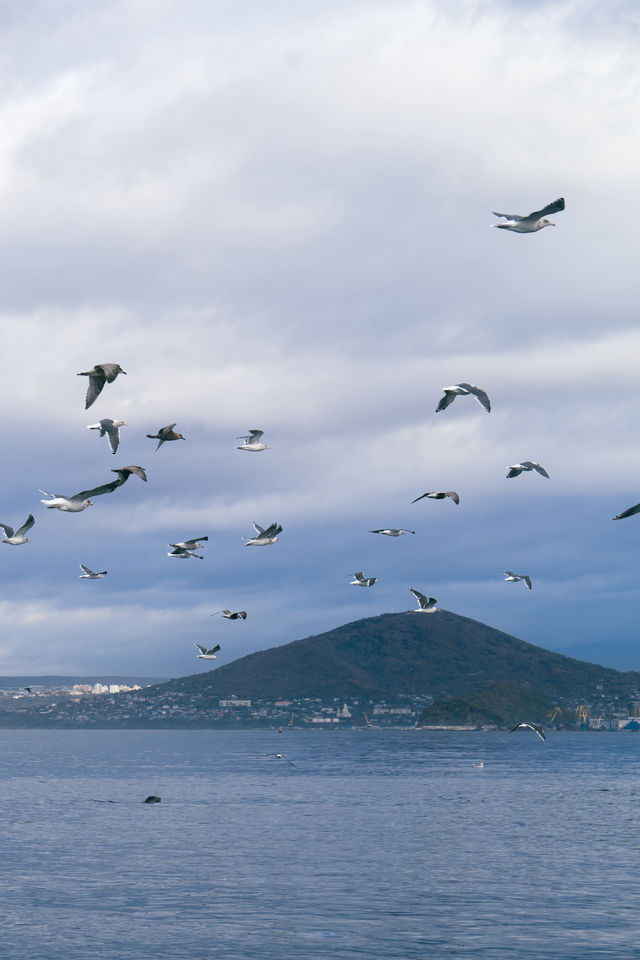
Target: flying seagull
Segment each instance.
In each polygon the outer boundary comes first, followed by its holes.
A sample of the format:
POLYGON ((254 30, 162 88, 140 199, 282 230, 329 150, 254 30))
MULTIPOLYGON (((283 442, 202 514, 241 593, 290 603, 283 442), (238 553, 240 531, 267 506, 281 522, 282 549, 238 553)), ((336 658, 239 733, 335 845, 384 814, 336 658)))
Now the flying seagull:
POLYGON ((200 652, 197 657, 197 658, 205 660, 213 660, 218 658, 215 655, 221 648, 219 644, 208 650, 207 648, 195 642, 194 644, 200 652))
POLYGON ((556 224, 547 219, 547 215, 565 210, 565 204, 564 198, 559 198, 541 209, 524 216, 512 214, 504 214, 493 211, 494 216, 505 219, 504 223, 491 224, 492 227, 508 230, 520 233, 530 233, 538 231, 548 226, 556 226, 556 224))
POLYGON ((234 620, 241 618, 246 621, 247 615, 246 611, 239 611, 233 612, 229 609, 225 610, 219 611, 211 615, 212 617, 221 614, 227 619, 234 620))
POLYGON ((121 485, 125 483, 131 474, 136 474, 142 481, 147 482, 147 477, 144 468, 136 465, 130 465, 122 468, 112 469, 112 472, 116 472, 118 475, 118 485, 121 485))
POLYGON ((439 402, 436 412, 444 411, 454 401, 457 396, 473 395, 484 408, 489 412, 491 411, 491 406, 489 398, 486 392, 480 387, 466 383, 460 383, 449 387, 443 387, 444 395, 439 402))
POLYGON ((70 497, 64 495, 49 493, 40 489, 40 492, 53 499, 40 501, 49 509, 58 509, 64 512, 80 512, 87 508, 89 505, 93 505, 89 497, 94 497, 114 491, 120 484, 120 480, 114 480, 91 489, 82 491, 70 497))
POLYGON ((181 548, 185 550, 193 550, 199 548, 204 548, 205 544, 199 541, 208 541, 208 536, 202 536, 204 537, 194 538, 186 541, 174 543, 170 543, 167 545, 177 548, 181 548))
POLYGON ((30 514, 23 525, 15 531, 12 527, 4 523, 0 523, 0 528, 2 528, 5 535, 2 542, 12 545, 20 545, 31 541, 24 534, 34 525, 35 520, 32 514, 30 514))
POLYGON ((436 598, 428 597, 419 591, 409 587, 411 593, 415 597, 419 604, 419 607, 414 612, 438 612, 435 605, 437 602, 436 598))
POLYGON ((120 434, 119 427, 127 425, 125 421, 107 418, 99 421, 98 423, 88 426, 87 429, 95 430, 99 430, 99 436, 103 437, 106 433, 112 454, 116 454, 120 439, 120 434))
POLYGON ((381 534, 386 535, 392 537, 398 537, 404 534, 415 534, 415 531, 401 528, 385 528, 383 529, 378 529, 370 530, 369 532, 377 534, 381 534))
POLYGON ((153 439, 157 439, 159 440, 156 451, 161 447, 164 442, 182 439, 185 440, 184 436, 173 429, 176 425, 174 422, 173 424, 160 428, 156 434, 152 435, 148 434, 147 437, 153 439))
POLYGON ((83 564, 81 562, 79 565, 84 572, 83 574, 78 577, 81 579, 97 579, 105 577, 107 574, 107 570, 100 572, 95 572, 83 564))
POLYGON ((446 498, 451 498, 454 503, 458 505, 460 501, 460 498, 457 492, 453 491, 430 491, 421 495, 411 502, 414 503, 424 498, 429 498, 439 500, 446 498))
POLYGON ((282 526, 276 522, 271 523, 266 529, 255 522, 253 522, 253 526, 256 532, 256 536, 252 538, 243 537, 246 546, 253 545, 266 545, 278 542, 279 538, 277 535, 282 532, 282 526))
POLYGON ((170 544, 168 545, 174 547, 173 551, 168 552, 167 556, 175 558, 179 558, 183 559, 192 558, 204 559, 202 555, 195 554, 194 549, 190 549, 179 545, 170 544))
POLYGON ((540 724, 529 722, 521 722, 512 727, 510 731, 511 733, 519 729, 529 729, 535 732, 542 740, 546 740, 544 729, 540 724))
POLYGON ((505 582, 509 581, 513 582, 524 581, 524 582, 530 591, 532 588, 532 583, 531 578, 527 575, 518 575, 509 571, 505 571, 505 582))
POLYGON ((377 581, 377 577, 365 577, 362 571, 353 574, 354 579, 350 581, 350 584, 359 586, 364 587, 370 587, 374 585, 377 581))
POLYGON ((506 477, 509 478, 513 478, 518 476, 523 472, 535 470, 542 476, 549 479, 549 475, 545 469, 537 461, 529 461, 527 460, 508 467, 506 477))
POLYGON ((266 755, 266 756, 271 757, 273 757, 277 759, 283 759, 287 761, 292 767, 296 767, 297 766, 284 755, 280 753, 271 753, 266 755))
POLYGON ((614 517, 613 518, 614 520, 626 518, 634 515, 640 512, 640 502, 634 506, 630 507, 614 517))
POLYGON ((95 401, 101 392, 106 382, 112 383, 120 373, 127 375, 118 363, 104 363, 102 364, 97 364, 89 371, 78 373, 79 376, 85 376, 89 377, 89 385, 87 391, 85 403, 85 409, 88 409, 95 401))
POLYGON ((236 437, 236 439, 243 439, 244 443, 236 449, 254 452, 259 452, 270 448, 270 446, 261 442, 261 438, 264 431, 260 430, 250 429, 248 436, 236 437))

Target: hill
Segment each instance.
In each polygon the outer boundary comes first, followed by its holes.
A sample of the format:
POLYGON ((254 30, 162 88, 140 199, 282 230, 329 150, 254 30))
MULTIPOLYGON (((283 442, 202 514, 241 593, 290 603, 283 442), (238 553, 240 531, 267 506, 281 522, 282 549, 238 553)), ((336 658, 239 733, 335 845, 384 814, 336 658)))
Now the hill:
POLYGON ((337 698, 393 698, 401 694, 430 695, 436 699, 454 696, 467 697, 495 683, 518 684, 550 700, 569 698, 586 699, 602 695, 632 697, 640 690, 640 672, 622 672, 553 653, 474 620, 444 610, 433 614, 385 614, 355 621, 321 634, 249 655, 214 670, 177 679, 146 689, 145 694, 162 696, 174 692, 201 696, 206 700, 235 696, 254 699, 337 698))

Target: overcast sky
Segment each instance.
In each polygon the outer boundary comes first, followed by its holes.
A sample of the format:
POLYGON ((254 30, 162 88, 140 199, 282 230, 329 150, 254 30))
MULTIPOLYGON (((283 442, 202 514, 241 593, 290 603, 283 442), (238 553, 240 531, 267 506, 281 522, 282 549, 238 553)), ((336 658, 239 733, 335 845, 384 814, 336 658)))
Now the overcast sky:
POLYGON ((0 259, 3 443, 0 520, 17 528, 31 511, 37 519, 25 546, 0 545, 0 674, 105 673, 177 676, 211 668, 197 659, 193 643, 221 643, 220 662, 378 613, 412 609, 411 586, 437 598, 439 605, 550 649, 613 666, 640 669, 640 516, 613 523, 611 517, 640 500, 640 359, 637 166, 640 153, 640 10, 635 2, 447 2, 134 0, 96 4, 39 0, 4 10, 0 62, 0 259), (135 478, 79 515, 44 509, 37 488, 71 494, 113 478, 111 467, 144 465, 149 484, 135 478), (526 236, 490 229, 492 209, 526 214, 563 195, 567 202, 554 227, 526 236), (127 371, 85 412, 83 371, 106 360, 127 371), (493 402, 490 416, 469 397, 435 415, 442 387, 463 380, 485 387, 493 402), (208 535, 203 561, 168 559, 166 542, 208 535), (105 416, 127 420, 117 455, 87 425, 105 416), (254 522, 283 524, 280 543, 260 549, 242 545, 254 522), (259 427, 273 449, 257 454, 239 452, 234 438, 259 427), (175 421, 187 439, 158 450, 144 435, 175 421), (506 467, 522 459, 539 460, 550 473, 506 480, 506 467), (422 492, 457 489, 462 501, 411 501, 422 492), (383 526, 409 527, 416 535, 390 539, 367 532, 383 526), (348 585, 355 569, 380 579, 371 590, 348 585), (506 569, 531 575, 534 589, 502 581, 506 569), (248 611, 246 623, 208 616, 226 607, 248 611), (100 581, 79 580, 79 562, 110 573, 100 581))

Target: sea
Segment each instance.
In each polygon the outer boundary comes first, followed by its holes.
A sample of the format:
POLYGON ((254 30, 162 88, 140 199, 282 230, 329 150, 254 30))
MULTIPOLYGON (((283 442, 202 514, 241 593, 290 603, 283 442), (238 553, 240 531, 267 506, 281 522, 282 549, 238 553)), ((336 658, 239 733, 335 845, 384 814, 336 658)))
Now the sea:
POLYGON ((463 960, 637 960, 640 956, 640 733, 549 732, 545 743, 533 733, 363 730, 314 731, 287 729, 255 731, 0 730, 0 956, 6 960, 282 960, 463 960), (160 796, 161 803, 144 804, 148 795, 160 796))

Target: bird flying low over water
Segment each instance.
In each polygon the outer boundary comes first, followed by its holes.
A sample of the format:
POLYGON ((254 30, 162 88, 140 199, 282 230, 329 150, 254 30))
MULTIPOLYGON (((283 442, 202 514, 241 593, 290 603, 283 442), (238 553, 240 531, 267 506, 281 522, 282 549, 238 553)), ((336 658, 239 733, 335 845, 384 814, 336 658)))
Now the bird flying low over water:
POLYGON ((35 520, 32 514, 30 514, 24 524, 15 531, 12 527, 4 523, 0 523, 0 527, 4 532, 4 536, 2 542, 12 545, 21 545, 31 541, 24 535, 34 525, 35 520))
POLYGON ((218 658, 215 655, 221 648, 219 644, 208 650, 207 648, 195 642, 194 644, 200 652, 197 657, 197 658, 205 660, 213 660, 218 658))
POLYGON ((440 500, 449 497, 457 506, 460 502, 460 498, 457 492, 453 491, 432 491, 424 493, 410 503, 414 503, 424 498, 428 498, 440 500))
POLYGON ((79 376, 85 376, 89 377, 89 385, 87 391, 85 403, 85 409, 88 409, 95 401, 101 392, 106 382, 112 383, 120 373, 127 375, 118 363, 104 363, 102 364, 97 364, 89 371, 78 373, 79 376))
POLYGON ((120 484, 120 480, 114 480, 91 489, 82 491, 70 497, 62 495, 50 493, 40 489, 40 492, 53 499, 40 501, 49 509, 58 509, 64 512, 81 512, 89 506, 93 504, 90 498, 105 494, 114 491, 120 484))
POLYGON ((120 439, 120 434, 119 427, 127 425, 125 421, 107 418, 99 421, 98 423, 88 426, 87 429, 95 430, 99 430, 99 436, 103 437, 106 433, 112 454, 115 454, 118 448, 120 439))
POLYGON ((414 612, 438 612, 435 605, 437 602, 436 598, 428 597, 419 591, 409 587, 411 593, 415 597, 419 604, 419 607, 414 612))
POLYGON ((236 449, 254 452, 260 452, 267 449, 270 449, 270 446, 261 442, 264 431, 258 430, 250 429, 248 436, 236 437, 236 439, 243 439, 244 443, 240 446, 236 449))
POLYGON ((542 476, 549 479, 549 475, 542 465, 535 461, 529 461, 527 460, 508 467, 506 477, 509 478, 513 478, 518 476, 523 472, 531 471, 535 470, 542 476))
POLYGON ((368 531, 375 534, 381 534, 386 535, 392 537, 398 537, 405 534, 414 534, 415 536, 415 531, 401 528, 383 528, 379 529, 376 529, 368 531))
POLYGON ((265 756, 272 757, 279 759, 284 759, 287 763, 293 767, 296 767, 296 765, 284 755, 279 753, 270 753, 265 756))
POLYGON ((565 203, 564 198, 559 198, 541 209, 524 216, 512 214, 504 214, 493 211, 494 216, 503 218, 506 222, 489 225, 493 227, 520 233, 530 233, 538 231, 548 226, 557 226, 551 221, 546 216, 565 210, 565 203))
POLYGON ((445 410, 458 396, 473 395, 488 413, 492 410, 489 398, 485 391, 477 386, 466 383, 460 383, 449 387, 443 387, 444 395, 440 400, 436 410, 438 412, 445 410))
POLYGON ((374 585, 377 581, 377 577, 365 577, 362 571, 353 574, 354 579, 350 581, 350 584, 359 586, 364 587, 370 587, 374 585))
POLYGON ((511 733, 519 729, 527 729, 531 730, 537 734, 542 740, 546 740, 545 732, 543 727, 539 724, 531 722, 521 722, 512 727, 510 731, 511 733))
POLYGON ((106 570, 101 572, 95 572, 83 564, 81 562, 79 565, 84 572, 83 574, 78 577, 81 579, 95 579, 102 578, 106 576, 108 572, 106 570))
POLYGON ((147 483, 147 477, 144 468, 136 465, 130 465, 122 468, 112 469, 111 473, 115 471, 118 475, 118 484, 119 486, 125 483, 131 474, 134 474, 147 483))
POLYGON ((156 435, 145 435, 149 438, 159 440, 156 451, 161 447, 163 443, 170 441, 182 439, 185 440, 184 436, 173 429, 176 425, 174 422, 173 424, 160 428, 156 435))
POLYGON ((253 545, 266 545, 278 542, 279 539, 278 534, 282 532, 282 526, 276 522, 271 523, 267 528, 263 528, 255 522, 252 523, 257 535, 252 538, 243 537, 246 546, 253 545))
POLYGON ((636 505, 629 508, 612 518, 613 520, 626 518, 634 515, 640 513, 640 503, 636 504, 636 505))
POLYGON ((227 619, 233 620, 240 619, 246 620, 247 616, 246 611, 239 611, 233 612, 230 610, 222 610, 209 616, 223 615, 227 619))
POLYGON ((520 581, 524 581, 524 582, 530 591, 532 588, 532 583, 531 578, 527 575, 519 575, 515 574, 510 571, 505 571, 505 582, 509 581, 514 582, 520 581))

